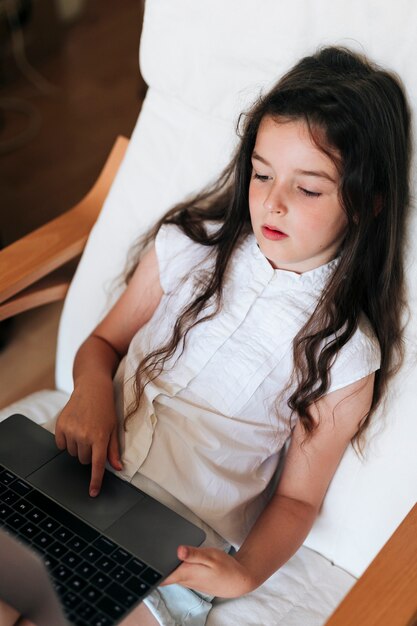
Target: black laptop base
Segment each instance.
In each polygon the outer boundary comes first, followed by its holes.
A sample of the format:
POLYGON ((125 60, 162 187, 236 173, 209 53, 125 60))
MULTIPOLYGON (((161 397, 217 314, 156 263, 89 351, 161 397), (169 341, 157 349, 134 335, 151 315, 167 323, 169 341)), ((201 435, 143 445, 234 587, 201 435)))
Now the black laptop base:
POLYGON ((149 496, 106 470, 100 495, 93 499, 88 496, 88 486, 91 469, 57 449, 53 435, 24 416, 15 414, 0 423, 0 527, 40 555, 48 571, 68 622, 76 626, 113 626, 123 618, 179 564, 175 548, 180 544, 199 545, 206 539, 203 531, 149 496))
POLYGON ((0 526, 39 553, 45 562, 69 622, 77 626, 111 626, 124 617, 161 579, 162 575, 87 525, 1 465, 0 467, 0 526))

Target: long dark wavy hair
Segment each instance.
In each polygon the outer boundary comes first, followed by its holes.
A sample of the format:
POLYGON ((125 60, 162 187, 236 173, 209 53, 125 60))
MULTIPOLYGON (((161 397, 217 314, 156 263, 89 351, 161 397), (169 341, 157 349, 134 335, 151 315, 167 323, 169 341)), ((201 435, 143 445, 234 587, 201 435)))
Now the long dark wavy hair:
POLYGON ((402 334, 402 315, 405 304, 403 254, 409 197, 410 133, 410 114, 403 88, 397 76, 380 68, 361 55, 341 47, 328 47, 300 60, 266 95, 262 95, 248 111, 240 116, 238 125, 239 145, 231 161, 216 181, 200 193, 173 207, 134 248, 126 275, 127 282, 137 265, 141 251, 152 241, 162 224, 175 224, 193 241, 211 248, 214 256, 213 270, 176 320, 170 341, 144 357, 136 371, 136 404, 128 410, 127 418, 137 409, 144 386, 143 380, 156 377, 180 344, 183 350, 188 332, 196 325, 216 315, 221 308, 225 273, 236 246, 251 230, 248 193, 252 173, 251 158, 259 126, 265 115, 274 119, 301 120, 307 124, 313 141, 332 159, 338 153, 337 165, 340 175, 339 199, 347 217, 347 232, 339 254, 340 260, 310 318, 294 338, 293 349, 295 388, 288 399, 288 406, 299 416, 308 438, 316 427, 308 407, 323 396, 329 388, 331 366, 337 354, 356 331, 362 312, 368 317, 380 345, 382 365, 376 373, 371 409, 363 418, 353 441, 358 441, 383 395, 390 377, 398 368, 403 357, 402 334), (218 228, 207 232, 207 221, 218 223, 218 228), (210 314, 204 312, 209 303, 215 305, 210 314))

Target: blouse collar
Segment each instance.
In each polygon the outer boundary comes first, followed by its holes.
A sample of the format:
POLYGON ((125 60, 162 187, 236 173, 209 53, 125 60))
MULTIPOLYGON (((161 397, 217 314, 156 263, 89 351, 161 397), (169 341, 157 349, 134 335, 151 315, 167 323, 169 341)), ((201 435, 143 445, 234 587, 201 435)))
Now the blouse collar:
POLYGON ((277 269, 273 268, 267 258, 263 255, 253 234, 249 236, 252 240, 250 244, 255 263, 256 263, 256 269, 262 273, 267 282, 272 282, 279 289, 294 289, 311 290, 322 289, 329 278, 336 268, 340 261, 339 256, 329 262, 318 267, 301 274, 287 270, 277 269))

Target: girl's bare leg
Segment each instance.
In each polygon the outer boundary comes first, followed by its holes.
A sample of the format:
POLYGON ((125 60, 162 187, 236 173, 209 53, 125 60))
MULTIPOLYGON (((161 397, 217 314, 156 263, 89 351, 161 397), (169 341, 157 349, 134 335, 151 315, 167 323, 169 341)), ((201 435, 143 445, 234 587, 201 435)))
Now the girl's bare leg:
POLYGON ((20 616, 19 612, 6 603, 0 599, 0 624, 3 626, 14 626, 17 622, 20 616))
POLYGON ((143 602, 139 606, 130 613, 129 616, 124 619, 120 625, 121 626, 159 626, 159 622, 155 618, 143 602))

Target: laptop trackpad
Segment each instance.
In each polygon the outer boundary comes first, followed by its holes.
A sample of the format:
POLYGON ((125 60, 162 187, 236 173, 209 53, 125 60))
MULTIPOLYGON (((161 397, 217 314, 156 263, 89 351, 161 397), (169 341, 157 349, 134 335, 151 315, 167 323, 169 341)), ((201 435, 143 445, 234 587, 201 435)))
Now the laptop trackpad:
POLYGON ((28 477, 28 481, 62 505, 97 528, 104 531, 116 520, 142 499, 144 495, 125 481, 116 477, 109 471, 105 472, 101 493, 95 498, 91 498, 88 492, 91 473, 91 465, 83 465, 75 458, 65 452, 60 454, 28 477))
POLYGON ((205 537, 205 533, 199 528, 152 498, 146 497, 140 504, 135 506, 113 525, 107 532, 107 536, 137 555, 155 569, 165 573, 171 572, 180 562, 177 557, 176 553, 178 545, 182 544, 195 545, 200 545, 205 537))

